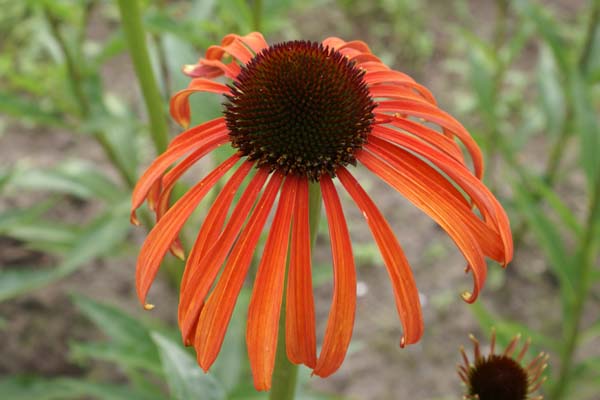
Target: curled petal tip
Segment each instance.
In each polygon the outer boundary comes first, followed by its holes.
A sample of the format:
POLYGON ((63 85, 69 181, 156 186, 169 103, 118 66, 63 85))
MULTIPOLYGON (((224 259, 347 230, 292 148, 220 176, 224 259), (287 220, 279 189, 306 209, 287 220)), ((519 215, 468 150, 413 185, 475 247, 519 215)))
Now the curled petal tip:
POLYGON ((400 341, 400 346, 401 348, 405 348, 406 344, 406 337, 403 335, 400 341))
POLYGON ((196 65, 192 64, 187 64, 182 67, 182 72, 186 74, 188 74, 192 72, 196 67, 196 65))
POLYGON ((468 291, 463 291, 465 292, 461 293, 461 297, 465 302, 469 303, 473 303, 476 299, 477 297, 473 295, 474 294, 468 291))
POLYGON ((180 244, 176 242, 171 247, 171 252, 174 256, 183 261, 185 260, 185 253, 183 249, 180 244))
POLYGON ((149 311, 155 308, 155 305, 149 303, 145 303, 147 304, 144 304, 143 308, 148 311, 149 311))
POLYGON ((140 222, 138 218, 137 217, 135 210, 133 210, 130 215, 130 223, 136 226, 140 226, 140 222))

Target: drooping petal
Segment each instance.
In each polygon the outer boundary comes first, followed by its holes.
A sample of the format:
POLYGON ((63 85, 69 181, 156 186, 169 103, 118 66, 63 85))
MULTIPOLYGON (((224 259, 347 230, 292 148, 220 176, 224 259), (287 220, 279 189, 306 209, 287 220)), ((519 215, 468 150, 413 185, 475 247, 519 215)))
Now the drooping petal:
POLYGON ((385 69, 387 70, 367 71, 362 79, 369 85, 385 82, 397 82, 401 83, 412 84, 416 83, 412 77, 407 74, 398 71, 385 69))
POLYGON ((162 177, 161 184, 161 190, 155 207, 156 217, 157 221, 161 219, 168 209, 172 191, 173 190, 178 179, 191 167, 203 157, 228 141, 228 138, 225 134, 206 143, 206 145, 198 149, 188 156, 162 177))
POLYGON ((344 359, 352 334, 354 322, 356 305, 356 273, 350 238, 338 195, 331 179, 326 175, 322 175, 320 184, 328 222, 333 260, 334 279, 333 286, 333 299, 321 351, 314 372, 318 376, 327 377, 337 370, 344 359))
POLYGON ((224 84, 207 79, 201 78, 196 78, 191 81, 187 88, 179 91, 171 98, 170 105, 170 111, 171 115, 179 125, 186 129, 188 128, 190 121, 190 113, 189 96, 194 93, 199 92, 210 92, 220 94, 230 93, 230 89, 224 84))
POLYGON ((170 209, 162 220, 158 222, 149 234, 144 243, 138 257, 136 272, 136 285, 137 293, 142 305, 146 306, 146 297, 163 258, 172 243, 176 238, 183 225, 199 203, 221 177, 236 164, 239 159, 239 155, 235 154, 224 162, 193 187, 170 209))
POLYGON ((135 212, 144 201, 151 189, 170 166, 181 157, 189 152, 196 150, 204 146, 215 146, 228 139, 227 130, 223 118, 220 118, 215 121, 192 128, 182 134, 172 142, 166 151, 154 160, 138 181, 133 191, 132 197, 131 216, 132 223, 138 224, 135 212))
POLYGON ((436 105, 436 101, 432 94, 423 86, 416 83, 406 82, 397 82, 389 82, 374 84, 370 84, 369 88, 373 97, 384 97, 402 99, 407 90, 411 94, 418 94, 417 101, 424 100, 433 105, 436 105))
MULTIPOLYGON (((399 128, 417 137, 427 143, 442 151, 463 165, 466 165, 461 149, 455 141, 448 137, 434 130, 423 125, 398 116, 390 116, 383 114, 374 114, 380 118, 387 118, 389 123, 395 127, 399 128)), ((387 140, 397 143, 398 140, 401 140, 401 132, 379 125, 375 125, 372 130, 385 135, 387 140)))
POLYGON ((392 100, 379 102, 375 112, 383 112, 404 113, 421 118, 433 122, 450 131, 465 145, 473 161, 475 171, 475 175, 480 179, 483 175, 483 158, 480 150, 477 144, 463 126, 451 116, 437 107, 419 102, 408 100, 392 100))
POLYGON ((268 176, 268 170, 260 168, 246 189, 237 204, 226 226, 221 234, 209 244, 210 248, 206 248, 202 257, 191 256, 186 268, 189 272, 184 274, 180 296, 179 309, 179 325, 184 338, 190 337, 205 299, 227 255, 231 249, 259 194, 268 176))
POLYGON ((304 364, 313 369, 316 364, 316 347, 315 312, 312 283, 310 227, 309 222, 309 192, 307 179, 300 179, 297 194, 294 211, 289 269, 288 274, 286 296, 286 350, 288 358, 295 364, 304 364))
MULTIPOLYGON (((229 209, 236 193, 239 187, 248 174, 253 165, 252 162, 246 161, 240 166, 227 182, 213 203, 203 222, 191 251, 185 267, 180 289, 180 293, 187 293, 186 287, 191 271, 207 278, 216 274, 220 265, 214 265, 214 271, 203 271, 202 269, 205 265, 201 261, 207 250, 218 238, 221 232, 229 209)), ((184 344, 189 345, 192 341, 192 337, 189 335, 183 338, 184 344)), ((184 307, 179 307, 179 320, 183 322, 183 317, 184 307)), ((250 183, 250 187, 258 181, 255 180, 250 183)), ((192 290, 197 290, 196 286, 189 289, 192 290)), ((194 327, 187 330, 192 332, 194 327)), ((210 279, 210 286, 214 278, 210 279)), ((204 294, 201 298, 203 303, 204 298, 204 294)), ((258 182, 260 187, 258 190, 263 186, 258 182)))
POLYGON ((198 321, 194 343, 197 354, 198 363, 206 371, 211 366, 220 350, 236 301, 248 271, 255 248, 260 238, 261 232, 270 212, 284 176, 275 171, 267 185, 263 195, 257 204, 247 224, 244 228, 229 257, 222 274, 214 290, 210 295, 203 308, 198 321))
MULTIPOLYGON (((427 159, 457 183, 474 202, 491 225, 491 229, 498 230, 503 248, 495 245, 501 242, 496 240, 489 244, 495 246, 490 248, 482 246, 487 256, 505 265, 512 259, 513 251, 513 245, 508 217, 499 202, 484 184, 474 176, 470 172, 465 166, 443 152, 437 151, 412 137, 400 133, 395 136, 395 143, 427 159)), ((387 132, 377 128, 372 131, 373 136, 387 139, 391 136, 387 132)), ((406 150, 390 146, 386 146, 389 151, 395 154, 405 154, 406 150)))
MULTIPOLYGON (((464 210, 465 205, 455 201, 453 197, 444 194, 444 189, 435 190, 435 182, 426 175, 420 172, 412 165, 397 159, 392 159, 384 153, 376 149, 372 151, 386 161, 384 161, 365 151, 359 151, 356 158, 371 171, 385 181, 431 217, 448 233, 465 257, 473 274, 474 286, 472 293, 465 292, 461 295, 465 301, 471 302, 475 301, 480 290, 484 285, 487 268, 484 258, 484 254, 478 241, 474 236, 472 230, 466 227, 466 222, 464 218, 469 218, 470 209, 464 210)), ((491 237, 482 237, 481 241, 489 240, 491 237)), ((370 150, 369 146, 365 147, 370 150)))
POLYGON ((400 343, 402 347, 407 344, 416 343, 421 337, 424 329, 418 292, 410 266, 392 230, 379 210, 355 178, 344 168, 339 168, 338 173, 339 179, 361 211, 365 218, 379 248, 392 283, 398 312, 404 329, 404 333, 400 343))
POLYGON ((254 380, 256 390, 268 390, 271 386, 271 378, 274 366, 277 347, 279 322, 282 302, 291 220, 295 202, 298 181, 297 177, 290 175, 285 179, 277 208, 262 255, 255 280, 248 311, 246 337, 249 359, 254 380))

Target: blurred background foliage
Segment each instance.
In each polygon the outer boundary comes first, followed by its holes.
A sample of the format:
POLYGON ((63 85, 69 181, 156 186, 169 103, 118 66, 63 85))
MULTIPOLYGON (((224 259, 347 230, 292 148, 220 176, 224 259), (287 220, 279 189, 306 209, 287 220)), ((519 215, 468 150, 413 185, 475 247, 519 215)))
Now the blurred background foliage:
MULTIPOLYGON (((395 349, 395 339, 368 341, 368 329, 389 329, 380 335, 399 337, 396 320, 358 329, 345 370, 330 384, 309 380, 309 371, 303 370, 298 399, 339 398, 390 399, 412 394, 412 398, 455 399, 461 395, 453 369, 459 358, 446 355, 441 360, 426 350, 434 340, 455 335, 448 343, 463 343, 469 330, 496 327, 502 342, 519 332, 533 339, 532 350, 551 353, 549 381, 543 388, 547 399, 595 399, 600 391, 600 268, 598 254, 600 238, 600 24, 600 0, 454 0, 445 2, 409 0, 221 0, 143 0, 143 22, 153 68, 167 109, 169 96, 188 84, 180 66, 194 62, 208 47, 230 32, 243 34, 259 28, 271 42, 301 38, 319 40, 332 35, 366 41, 385 62, 432 88, 444 108, 460 118, 484 150, 488 167, 486 181, 510 213, 517 254, 506 272, 493 268, 482 300, 468 308, 457 300, 458 287, 447 282, 446 268, 459 271, 463 262, 448 255, 447 245, 435 232, 418 230, 406 246, 420 256, 413 260, 420 289, 424 285, 429 332, 415 351, 395 349), (378 346, 399 355, 392 362, 369 363, 371 380, 361 389, 343 384, 366 374, 360 365, 378 346), (400 378, 416 365, 421 378, 400 378), (438 266, 432 271, 422 273, 419 264, 438 266), (451 323, 446 316, 469 314, 451 323), (423 364, 441 364, 433 371, 423 364), (426 239, 427 246, 412 244, 426 239)), ((182 347, 174 321, 179 264, 169 259, 160 293, 162 313, 142 313, 136 305, 132 285, 136 253, 144 233, 131 230, 128 219, 129 195, 139 173, 155 153, 142 100, 131 64, 116 2, 89 0, 0 0, 0 338, 0 392, 5 399, 55 399, 78 398, 119 399, 264 399, 252 389, 243 343, 245 302, 241 300, 221 355, 208 376, 196 366, 193 353, 182 347)), ((194 95, 192 124, 217 116, 222 108, 216 95, 194 95)), ((367 277, 381 262, 372 242, 355 242, 359 267, 367 277)), ((314 285, 323 293, 319 315, 327 311, 328 259, 317 254, 314 285)), ((192 235, 202 218, 202 209, 187 228, 192 235)), ((364 278, 358 291, 378 285, 364 278)), ((402 231, 404 219, 389 216, 402 231)), ((350 222, 360 232, 360 218, 350 222)), ((171 136, 179 131, 170 124, 171 136)))

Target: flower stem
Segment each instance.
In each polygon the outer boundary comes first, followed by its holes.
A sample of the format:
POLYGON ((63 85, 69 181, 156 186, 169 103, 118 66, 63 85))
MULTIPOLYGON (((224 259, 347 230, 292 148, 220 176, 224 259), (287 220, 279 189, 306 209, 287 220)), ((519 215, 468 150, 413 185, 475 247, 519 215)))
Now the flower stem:
MULTIPOLYGON (((282 312, 279 323, 279 328, 275 366, 273 374, 273 382, 269 398, 271 400, 293 400, 295 396, 298 370, 298 366, 290 362, 287 357, 285 338, 285 313, 282 312)), ((321 213, 321 195, 319 183, 310 183, 309 190, 309 215, 311 248, 313 248, 317 234, 321 213)), ((285 311, 285 293, 284 293, 282 308, 285 311)))
POLYGON ((161 153, 166 149, 168 140, 168 127, 162 100, 151 65, 142 24, 138 0, 118 0, 119 7, 126 39, 134 66, 137 78, 141 87, 150 123, 150 131, 157 153, 161 153))
POLYGON ((586 227, 584 235, 577 259, 574 264, 579 266, 576 291, 577 295, 570 311, 572 317, 567 320, 564 337, 565 343, 560 355, 561 364, 558 378, 552 392, 552 399, 557 400, 562 399, 572 376, 573 357, 579 341, 581 320, 585 303, 589 295, 592 281, 591 274, 595 264, 596 253, 595 251, 597 239, 596 233, 600 219, 600 173, 598 173, 595 180, 594 192, 590 198, 588 215, 586 227))
POLYGON ((262 31, 262 0, 254 0, 253 3, 252 7, 253 29, 258 32, 262 31))

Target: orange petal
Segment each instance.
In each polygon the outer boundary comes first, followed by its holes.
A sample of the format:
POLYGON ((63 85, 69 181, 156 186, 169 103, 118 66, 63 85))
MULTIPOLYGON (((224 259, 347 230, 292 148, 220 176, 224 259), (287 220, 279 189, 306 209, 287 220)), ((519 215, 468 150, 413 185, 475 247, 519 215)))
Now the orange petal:
POLYGON ((269 46, 264 37, 260 32, 252 32, 247 35, 243 36, 242 35, 239 39, 256 54, 269 47, 269 46))
POLYGON ((179 91, 174 95, 172 97, 170 103, 170 114, 177 123, 187 129, 190 122, 190 113, 189 96, 194 93, 199 92, 210 92, 220 94, 230 93, 230 89, 224 84, 207 79, 201 78, 196 78, 191 81, 187 88, 179 91))
POLYGON ((344 168, 338 168, 337 173, 338 177, 364 216, 379 248, 392 283, 398 312, 404 329, 404 333, 401 342, 401 346, 418 342, 423 333, 423 323, 419 295, 410 266, 391 228, 375 204, 353 176, 344 168))
POLYGON ((369 85, 377 83, 388 82, 397 82, 409 84, 415 82, 413 78, 407 74, 403 73, 399 71, 391 70, 380 70, 378 71, 369 71, 364 75, 363 80, 369 85))
MULTIPOLYGON (((473 223, 474 218, 469 208, 462 203, 456 201, 453 196, 448 196, 443 187, 436 187, 436 181, 426 174, 418 170, 415 165, 404 161, 398 158, 393 159, 378 149, 367 145, 366 148, 385 159, 386 163, 365 150, 357 153, 357 159, 368 168, 432 218, 445 230, 454 241, 465 257, 473 273, 474 283, 473 293, 463 292, 463 298, 469 302, 475 301, 484 283, 487 269, 483 252, 471 229, 467 228, 467 223, 473 223)), ((493 231, 488 229, 488 237, 482 237, 481 241, 493 239, 493 231)))
POLYGON ((226 135, 223 135, 207 141, 205 145, 201 147, 188 156, 163 176, 161 181, 162 185, 162 189, 155 207, 156 217, 157 221, 161 219, 169 207, 172 190, 174 189, 176 183, 185 172, 198 161, 210 152, 229 141, 229 137, 226 135))
MULTIPOLYGON (((221 263, 202 262, 203 258, 210 246, 217 241, 222 230, 230 206, 239 187, 253 166, 252 162, 246 161, 241 165, 227 182, 213 203, 200 229, 187 261, 180 288, 180 302, 178 312, 179 323, 183 328, 185 315, 189 306, 189 300, 192 296, 196 296, 196 301, 202 304, 209 288, 212 284, 221 266, 221 263), (204 281, 190 287, 187 283, 192 273, 204 281)), ((250 193, 255 193, 256 198, 265 180, 259 176, 251 181, 242 200, 246 199, 250 193), (257 186, 256 190, 252 189, 257 186)), ((192 333, 198 318, 194 318, 182 331, 184 344, 189 345, 192 341, 192 333)), ((255 203, 253 198, 250 202, 255 203)), ((228 251, 231 245, 224 252, 228 251)), ((235 234, 239 231, 239 227, 235 234)))
POLYGON ((204 179, 189 190, 167 213, 155 226, 149 234, 143 245, 138 257, 136 273, 136 283, 137 293, 142 305, 146 305, 146 297, 163 258, 185 222, 199 203, 221 177, 236 164, 239 159, 239 155, 235 154, 210 173, 204 179))
POLYGON ((314 370, 314 374, 323 377, 329 376, 339 368, 345 356, 352 334, 356 305, 356 274, 350 238, 338 195, 331 179, 325 175, 320 178, 320 184, 328 222, 333 260, 334 281, 333 285, 333 299, 321 352, 314 370))
POLYGON ((241 41, 237 40, 233 40, 231 43, 225 46, 218 45, 214 45, 209 47, 206 52, 206 59, 221 59, 225 54, 229 54, 243 64, 248 63, 254 56, 250 51, 241 41))
MULTIPOLYGON (((374 114, 380 118, 389 117, 389 123, 395 127, 399 128, 415 136, 433 146, 439 149, 462 164, 466 166, 462 151, 456 142, 441 133, 416 122, 401 117, 382 114, 374 114)), ((386 139, 396 143, 400 140, 401 132, 379 125, 373 126, 373 131, 377 130, 380 134, 385 135, 386 139)))
MULTIPOLYGON (((422 99, 424 99, 432 105, 436 105, 437 103, 434 97, 431 93, 426 87, 421 85, 414 82, 408 82, 404 80, 391 81, 383 79, 379 81, 371 79, 371 82, 368 83, 370 90, 377 88, 378 90, 383 91, 385 87, 386 92, 384 93, 387 97, 394 98, 394 90, 398 90, 400 88, 405 90, 409 90, 415 93, 418 93, 422 99)), ((394 72, 393 70, 388 72, 394 72)))
POLYGON ((234 61, 226 64, 219 60, 209 60, 202 58, 195 64, 185 65, 182 69, 183 73, 192 78, 200 78, 200 77, 212 79, 224 75, 228 78, 235 79, 241 71, 241 66, 234 61))
MULTIPOLYGON (((505 265, 512 259, 513 253, 512 237, 508 218, 504 210, 498 201, 485 185, 471 173, 465 166, 443 153, 435 150, 412 137, 400 133, 396 138, 396 143, 410 151, 427 159, 457 183, 464 192, 471 198, 493 230, 498 232, 500 239, 491 242, 482 243, 482 248, 487 256, 505 265), (498 246, 501 240, 502 247, 498 246)), ((406 155, 406 150, 393 146, 383 144, 390 153, 402 156, 406 155)), ((374 129, 372 133, 373 137, 388 138, 380 129, 374 129)))
POLYGON ((250 363, 256 390, 268 390, 271 386, 271 378, 275 362, 278 337, 278 327, 280 316, 289 239, 289 235, 297 188, 298 178, 291 175, 285 179, 281 193, 278 206, 265 245, 255 280, 248 311, 246 338, 250 363))
POLYGON ((210 368, 220 350, 228 324, 231 318, 234 306, 247 274, 252 258, 255 249, 284 177, 279 173, 275 172, 266 187, 264 194, 258 202, 248 222, 231 252, 221 276, 214 290, 208 298, 199 318, 194 343, 197 354, 197 359, 200 366, 206 371, 210 368))
POLYGON ((410 87, 405 87, 397 85, 396 86, 388 84, 380 84, 378 85, 369 86, 369 91, 370 95, 374 98, 383 98, 403 100, 411 100, 419 102, 431 103, 431 101, 422 95, 418 92, 413 91, 410 87))
POLYGON ((191 257, 188 265, 190 274, 185 274, 180 295, 179 312, 179 324, 184 338, 190 337, 200 311, 204 304, 204 300, 210 289, 227 255, 231 249, 259 194, 268 176, 268 169, 259 169, 239 200, 223 232, 217 238, 211 237, 210 247, 201 258, 191 257))
POLYGON ((311 265, 311 248, 309 218, 309 200, 308 181, 300 178, 294 210, 290 258, 287 284, 286 301, 286 350, 288 358, 294 363, 298 364, 302 363, 314 369, 316 362, 315 308, 312 288, 311 265))
POLYGON ((131 216, 132 221, 136 221, 135 212, 146 198, 153 185, 157 182, 163 174, 174 162, 187 153, 198 149, 215 139, 219 138, 222 140, 228 139, 228 131, 225 125, 224 119, 222 117, 214 121, 195 127, 183 133, 173 140, 166 151, 154 160, 138 181, 133 191, 132 197, 131 216))
POLYGON ((480 179, 483 175, 483 159, 479 148, 474 140, 461 124, 451 116, 435 106, 409 100, 393 100, 379 102, 374 112, 384 112, 405 113, 409 115, 420 117, 426 120, 437 124, 450 131, 464 143, 473 161, 476 176, 480 179))

